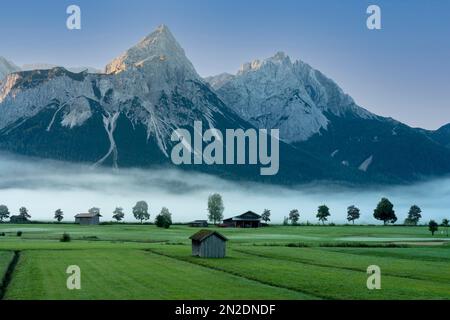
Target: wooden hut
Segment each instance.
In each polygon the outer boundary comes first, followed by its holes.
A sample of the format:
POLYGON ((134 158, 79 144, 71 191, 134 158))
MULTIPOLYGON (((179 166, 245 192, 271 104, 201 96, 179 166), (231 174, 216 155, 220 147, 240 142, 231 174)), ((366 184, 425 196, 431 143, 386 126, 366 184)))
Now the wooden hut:
POLYGON ((206 230, 201 230, 189 238, 192 240, 192 255, 204 258, 224 258, 226 254, 226 242, 229 240, 224 236, 216 231, 206 230))
POLYGON ((223 220, 222 227, 244 228, 258 228, 262 226, 261 222, 262 218, 261 216, 251 211, 249 211, 245 213, 244 214, 227 219, 223 220))
POLYGON ((100 223, 100 219, 101 215, 97 213, 83 213, 75 216, 75 222, 76 224, 85 225, 97 225, 100 223))
POLYGON ((194 227, 205 228, 209 227, 208 221, 204 220, 196 220, 189 223, 190 228, 191 227, 194 227))

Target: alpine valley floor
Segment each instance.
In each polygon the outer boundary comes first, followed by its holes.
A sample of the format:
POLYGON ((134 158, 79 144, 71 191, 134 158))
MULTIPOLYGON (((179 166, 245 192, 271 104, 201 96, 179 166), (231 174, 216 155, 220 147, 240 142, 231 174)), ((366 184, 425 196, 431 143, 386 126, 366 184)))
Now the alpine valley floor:
POLYGON ((192 257, 189 237, 199 229, 176 225, 167 230, 150 225, 117 224, 86 227, 69 224, 44 224, 22 225, 0 224, 0 249, 0 277, 7 279, 3 283, 3 299, 14 300, 24 300, 133 299, 155 300, 170 299, 183 300, 206 299, 385 299, 450 299, 450 239, 440 233, 432 237, 426 227, 376 226, 275 226, 259 229, 219 229, 229 239, 226 259, 203 259, 192 257), (81 268, 81 290, 68 290, 66 268, 74 264, 81 268), (371 265, 378 265, 381 269, 381 290, 368 290, 366 284, 368 276, 367 267, 371 265), (58 241, 64 232, 70 234, 72 241, 65 243, 58 241), (17 231, 22 231, 22 237, 17 237, 17 231))

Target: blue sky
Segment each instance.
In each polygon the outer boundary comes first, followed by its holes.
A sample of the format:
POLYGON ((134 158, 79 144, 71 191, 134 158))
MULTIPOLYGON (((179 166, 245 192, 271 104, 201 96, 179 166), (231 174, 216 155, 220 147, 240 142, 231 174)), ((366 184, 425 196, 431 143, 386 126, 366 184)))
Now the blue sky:
POLYGON ((202 76, 226 72, 234 73, 244 62, 273 55, 276 51, 284 51, 293 58, 307 62, 333 79, 362 106, 376 113, 398 119, 411 125, 434 129, 450 121, 450 1, 442 0, 388 1, 371 0, 281 0, 275 1, 239 0, 127 0, 39 0, 3 0, 0 12, 0 56, 4 56, 19 65, 40 62, 72 66, 88 66, 101 67, 145 36, 161 23, 168 25, 202 76), (82 31, 70 31, 66 29, 66 7, 71 4, 80 5, 82 12, 82 31), (371 31, 366 28, 366 9, 370 3, 381 6, 383 30, 371 31))

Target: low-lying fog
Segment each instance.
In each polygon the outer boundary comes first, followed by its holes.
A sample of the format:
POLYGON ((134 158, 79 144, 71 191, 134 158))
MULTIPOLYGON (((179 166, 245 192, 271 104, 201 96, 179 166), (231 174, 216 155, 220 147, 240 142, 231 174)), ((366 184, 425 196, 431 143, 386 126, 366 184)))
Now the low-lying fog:
POLYGON ((60 207, 64 212, 66 221, 72 221, 75 214, 85 212, 90 208, 95 206, 100 208, 103 216, 102 221, 109 221, 116 206, 124 207, 127 221, 135 221, 130 210, 138 200, 144 200, 149 203, 152 222, 163 206, 169 207, 175 222, 186 222, 197 219, 206 219, 208 195, 215 192, 222 194, 225 207, 224 217, 230 217, 251 210, 260 214, 266 207, 272 211, 272 222, 280 223, 290 210, 296 208, 301 212, 301 222, 316 222, 315 214, 319 205, 325 204, 330 207, 332 215, 330 221, 338 223, 346 222, 346 208, 353 204, 361 208, 361 223, 380 223, 373 219, 373 210, 381 197, 387 197, 394 203, 399 222, 403 221, 411 204, 417 204, 422 208, 423 221, 434 219, 440 222, 444 217, 450 218, 450 179, 442 179, 408 186, 365 189, 340 188, 324 183, 294 188, 253 184, 244 185, 201 174, 194 174, 176 170, 150 170, 122 169, 115 171, 108 169, 96 169, 86 166, 39 160, 31 160, 0 154, 0 203, 8 206, 12 215, 17 213, 21 206, 27 207, 33 220, 52 220, 54 211, 60 207))

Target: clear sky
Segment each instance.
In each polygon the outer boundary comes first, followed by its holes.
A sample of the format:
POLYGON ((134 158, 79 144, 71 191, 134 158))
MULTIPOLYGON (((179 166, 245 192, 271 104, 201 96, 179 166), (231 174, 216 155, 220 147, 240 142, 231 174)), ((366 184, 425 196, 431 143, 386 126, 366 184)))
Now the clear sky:
POLYGON ((413 126, 435 129, 450 121, 450 0, 371 0, 258 0, 94 0, 3 0, 0 9, 0 56, 4 56, 19 65, 30 63, 48 63, 69 66, 91 66, 100 68, 152 31, 161 23, 168 25, 201 75, 206 76, 224 72, 235 73, 244 62, 273 55, 276 51, 284 51, 293 58, 307 62, 333 79, 362 106, 378 114, 395 118, 413 126), (66 7, 71 4, 80 5, 82 12, 82 31, 69 31, 66 27, 66 7), (382 10, 382 30, 372 32, 366 28, 366 10, 369 4, 378 4, 382 10))

